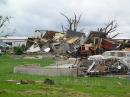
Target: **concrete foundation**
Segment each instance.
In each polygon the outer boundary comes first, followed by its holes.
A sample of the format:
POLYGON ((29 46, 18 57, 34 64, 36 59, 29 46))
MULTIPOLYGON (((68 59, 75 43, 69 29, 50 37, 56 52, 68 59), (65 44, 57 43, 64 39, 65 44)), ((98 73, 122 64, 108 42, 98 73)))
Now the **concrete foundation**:
POLYGON ((70 67, 70 63, 67 67, 67 63, 64 67, 63 65, 61 66, 54 66, 42 67, 38 67, 34 66, 36 67, 22 66, 18 66, 14 68, 14 73, 18 73, 27 74, 36 75, 51 76, 76 76, 77 75, 76 71, 77 73, 77 69, 75 68, 70 67))

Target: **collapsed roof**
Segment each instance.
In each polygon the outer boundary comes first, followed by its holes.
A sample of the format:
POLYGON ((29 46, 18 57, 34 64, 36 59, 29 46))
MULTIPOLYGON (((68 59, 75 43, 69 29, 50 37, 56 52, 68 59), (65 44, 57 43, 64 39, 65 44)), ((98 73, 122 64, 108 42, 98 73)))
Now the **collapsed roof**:
POLYGON ((83 37, 81 36, 85 37, 85 33, 81 32, 69 31, 67 31, 66 35, 67 39, 69 37, 83 37))

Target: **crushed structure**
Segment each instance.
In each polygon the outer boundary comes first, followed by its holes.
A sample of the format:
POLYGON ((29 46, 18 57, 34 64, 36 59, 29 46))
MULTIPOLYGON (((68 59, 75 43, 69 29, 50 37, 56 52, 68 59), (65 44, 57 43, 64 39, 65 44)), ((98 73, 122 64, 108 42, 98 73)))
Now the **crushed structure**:
MULTIPOLYGON (((91 31, 86 37, 85 33, 72 31, 69 30, 65 33, 55 31, 41 30, 39 30, 35 31, 40 33, 37 37, 29 38, 27 42, 27 47, 29 48, 27 51, 28 53, 39 52, 51 53, 57 57, 58 56, 63 56, 72 57, 76 58, 75 62, 76 63, 70 64, 75 66, 76 74, 77 75, 81 75, 96 74, 107 74, 111 73, 122 74, 127 74, 129 67, 128 63, 126 61, 122 60, 121 59, 114 56, 110 58, 103 56, 102 54, 107 51, 120 50, 124 49, 124 44, 121 42, 113 39, 108 36, 108 33, 100 31, 91 31)), ((58 67, 61 69, 63 67, 70 66, 65 63, 63 63, 65 64, 58 67)), ((49 69, 51 68, 56 69, 55 66, 51 66, 53 67, 49 67, 49 69)), ((59 73, 58 71, 56 74, 59 73)), ((69 67, 65 68, 68 69, 68 68, 69 67)), ((61 72, 63 70, 59 71, 61 72)))

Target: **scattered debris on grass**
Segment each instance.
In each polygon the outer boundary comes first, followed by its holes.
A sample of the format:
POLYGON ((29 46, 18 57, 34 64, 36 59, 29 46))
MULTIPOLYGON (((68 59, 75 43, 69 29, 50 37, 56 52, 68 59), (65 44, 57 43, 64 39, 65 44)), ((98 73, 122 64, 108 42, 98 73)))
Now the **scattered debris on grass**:
POLYGON ((34 84, 36 82, 32 80, 20 80, 20 83, 23 84, 34 84))
POLYGON ((55 85, 54 80, 48 79, 48 78, 44 80, 44 83, 50 85, 54 85, 54 83, 55 85))
POLYGON ((7 93, 7 90, 3 89, 0 89, 0 94, 7 93))

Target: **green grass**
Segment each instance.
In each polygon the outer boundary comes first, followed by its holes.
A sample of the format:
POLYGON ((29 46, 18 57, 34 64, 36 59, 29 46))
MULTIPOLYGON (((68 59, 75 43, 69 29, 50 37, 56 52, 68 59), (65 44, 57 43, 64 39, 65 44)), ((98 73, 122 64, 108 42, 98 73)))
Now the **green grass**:
POLYGON ((54 63, 54 60, 50 59, 35 60, 29 59, 22 59, 17 58, 17 59, 11 56, 7 55, 3 56, 0 56, 0 97, 130 97, 130 86, 128 78, 109 77, 62 77, 49 77, 32 75, 20 74, 15 74, 13 73, 13 69, 15 66, 27 64, 39 64, 42 66, 46 66, 50 64, 54 63), (38 83, 22 85, 22 84, 19 85, 15 83, 8 83, 4 81, 7 80, 33 80, 42 81, 46 78, 54 79, 55 85, 47 85, 43 83, 38 83))
POLYGON ((0 80, 5 79, 23 79, 21 78, 32 79, 32 78, 35 79, 36 78, 37 80, 38 76, 31 76, 20 74, 14 74, 13 71, 14 67, 19 65, 32 64, 40 64, 42 66, 46 66, 55 62, 53 61, 55 60, 47 58, 43 59, 30 59, 16 58, 12 56, 6 55, 2 56, 0 56, 0 80))

